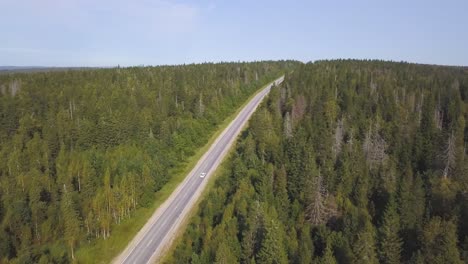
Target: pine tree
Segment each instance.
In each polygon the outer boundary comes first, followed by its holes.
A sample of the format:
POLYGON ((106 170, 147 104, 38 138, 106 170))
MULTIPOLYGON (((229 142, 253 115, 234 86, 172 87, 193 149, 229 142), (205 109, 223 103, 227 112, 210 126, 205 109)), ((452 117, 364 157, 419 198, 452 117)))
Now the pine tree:
POLYGON ((279 170, 278 169, 276 173, 274 190, 276 205, 277 210, 282 213, 279 216, 282 221, 286 222, 288 216, 289 208, 289 200, 287 192, 287 177, 285 168, 284 167, 279 170))
POLYGON ((308 220, 314 225, 318 225, 325 224, 329 217, 329 211, 326 203, 327 193, 320 171, 319 171, 318 175, 315 179, 313 186, 313 190, 311 192, 309 199, 309 203, 306 209, 307 213, 308 220))
POLYGON ((375 232, 371 222, 367 220, 364 224, 363 228, 357 235, 357 239, 354 244, 353 251, 355 256, 354 262, 357 263, 370 263, 368 264, 379 263, 376 255, 375 238, 375 232))
POLYGON ((412 168, 408 165, 402 177, 398 193, 399 197, 398 201, 400 216, 400 223, 401 235, 403 243, 402 250, 402 258, 408 260, 419 247, 419 243, 418 238, 422 229, 423 220, 426 206, 425 196, 425 192, 422 179, 419 173, 413 176, 412 168))
POLYGON ((334 257, 331 242, 329 241, 327 241, 327 246, 326 244, 325 252, 323 256, 320 261, 321 264, 337 264, 336 258, 334 257))
POLYGON ((456 225, 450 221, 445 221, 438 217, 434 217, 428 222, 424 228, 422 239, 422 251, 424 259, 426 263, 443 264, 461 264, 460 253, 457 246, 457 234, 456 225))
POLYGON ((299 257, 299 263, 304 264, 312 263, 313 256, 314 252, 314 247, 313 242, 311 238, 310 229, 309 225, 306 225, 301 228, 300 233, 300 240, 299 247, 300 249, 298 253, 299 257))
POLYGON ((402 246, 402 242, 399 236, 400 226, 399 222, 399 218, 395 201, 392 196, 389 201, 383 218, 383 223, 379 230, 379 255, 380 263, 389 264, 395 264, 400 263, 401 250, 402 246))
POLYGON ((219 246, 216 252, 215 261, 216 264, 225 264, 236 263, 239 261, 238 260, 235 255, 234 255, 232 250, 228 245, 228 244, 223 241, 219 246))
POLYGON ((261 244, 261 247, 257 257, 257 263, 262 264, 278 264, 287 263, 287 256, 283 245, 284 237, 281 228, 279 224, 276 220, 270 219, 267 217, 264 224, 265 236, 261 244))

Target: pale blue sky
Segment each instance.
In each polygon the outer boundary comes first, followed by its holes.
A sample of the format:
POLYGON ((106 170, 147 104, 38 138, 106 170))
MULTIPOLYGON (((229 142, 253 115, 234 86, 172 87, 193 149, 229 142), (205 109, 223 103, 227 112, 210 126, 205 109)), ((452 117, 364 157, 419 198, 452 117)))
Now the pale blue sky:
POLYGON ((339 58, 379 59, 435 64, 468 65, 468 0, 422 1, 418 0, 368 1, 274 1, 250 0, 225 1, 205 0, 197 1, 145 0, 0 0, 0 65, 82 66, 147 65, 174 64, 213 61, 246 61, 270 59, 294 59, 304 61, 339 58))

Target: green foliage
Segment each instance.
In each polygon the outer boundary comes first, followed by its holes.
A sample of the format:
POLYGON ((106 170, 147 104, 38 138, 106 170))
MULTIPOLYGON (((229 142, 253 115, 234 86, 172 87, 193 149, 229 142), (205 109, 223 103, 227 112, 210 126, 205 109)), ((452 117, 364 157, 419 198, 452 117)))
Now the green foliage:
POLYGON ((367 220, 363 225, 360 230, 357 234, 353 247, 354 257, 354 263, 378 263, 376 252, 375 232, 374 228, 371 223, 367 220))
POLYGON ((321 260, 320 263, 325 264, 336 264, 337 262, 333 254, 333 252, 331 247, 327 242, 327 246, 326 246, 324 255, 321 260))
POLYGON ((257 263, 272 264, 276 264, 287 263, 286 253, 283 245, 284 237, 282 233, 281 227, 275 220, 266 218, 264 225, 264 237, 261 243, 260 251, 258 253, 258 259, 257 263))
POLYGON ((223 120, 238 109, 246 99, 264 85, 298 63, 291 61, 268 62, 203 64, 153 67, 142 67, 8 74, 0 75, 0 159, 4 161, 0 165, 0 262, 37 263, 70 263, 74 256, 74 251, 82 245, 91 245, 98 240, 106 240, 111 236, 114 227, 131 218, 138 207, 150 208, 154 201, 155 195, 171 178, 167 171, 179 167, 200 147, 204 145, 223 120))
POLYGON ((380 263, 396 264, 400 263, 402 242, 399 236, 400 229, 399 216, 397 212, 397 207, 394 199, 392 197, 388 204, 385 212, 383 218, 383 223, 379 231, 380 242, 379 245, 379 255, 380 263))
POLYGON ((466 68, 431 66, 379 61, 334 60, 302 64, 286 77, 282 85, 273 89, 266 101, 253 116, 248 128, 237 144, 236 151, 225 164, 226 172, 218 178, 213 189, 201 203, 199 212, 188 228, 170 261, 175 263, 196 262, 203 256, 206 263, 217 261, 217 250, 222 243, 213 237, 223 237, 232 255, 223 254, 240 263, 434 263, 460 263, 461 257, 466 263, 468 234, 466 193, 468 182, 466 148, 468 138, 466 120, 468 116, 468 72, 466 68), (226 224, 237 228, 226 229, 226 224))
POLYGON ((457 245, 456 226, 453 222, 441 220, 439 217, 432 218, 424 229, 422 239, 422 251, 426 263, 435 263, 439 264, 446 263, 462 263, 457 245))

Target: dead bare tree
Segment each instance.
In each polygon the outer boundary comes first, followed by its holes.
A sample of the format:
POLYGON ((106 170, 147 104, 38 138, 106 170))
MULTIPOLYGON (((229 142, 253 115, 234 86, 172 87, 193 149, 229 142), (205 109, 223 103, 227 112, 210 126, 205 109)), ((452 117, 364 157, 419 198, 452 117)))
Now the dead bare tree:
POLYGON ((333 196, 329 195, 324 184, 322 175, 321 175, 320 170, 318 176, 316 177, 312 186, 312 191, 309 198, 309 204, 306 209, 306 218, 311 224, 315 225, 319 225, 327 223, 331 219, 338 215, 338 210, 333 196))
POLYGON ((378 89, 377 82, 376 84, 371 76, 370 86, 371 94, 372 95, 373 95, 376 93, 377 87, 378 89))
POLYGON ((71 120, 73 120, 73 116, 74 112, 76 109, 74 100, 75 99, 69 101, 69 115, 71 120))
POLYGON ((292 121, 289 112, 286 112, 284 119, 284 131, 286 138, 291 138, 293 134, 292 127, 292 121))
POLYGON ((387 158, 386 150, 387 148, 387 144, 386 142, 379 133, 378 125, 373 129, 371 125, 363 143, 363 150, 365 154, 367 163, 369 164, 370 168, 372 168, 376 165, 382 164, 387 158))
POLYGON ((353 130, 352 129, 349 133, 348 137, 347 144, 352 147, 353 146, 353 142, 354 136, 353 130))
POLYGON ((434 113, 434 120, 437 128, 440 130, 442 129, 443 121, 443 112, 437 108, 434 113))
POLYGON ((443 120, 443 112, 441 108, 440 97, 440 93, 438 96, 438 103, 434 113, 434 121, 436 125, 436 127, 440 130, 442 130, 443 120))
POLYGON ((344 136, 344 121, 342 117, 340 120, 338 120, 334 135, 334 144, 332 148, 334 158, 335 160, 340 153, 342 149, 343 140, 344 136))
POLYGON ((416 110, 416 106, 415 102, 416 100, 415 95, 416 94, 412 93, 408 96, 407 102, 406 102, 409 107, 409 109, 411 109, 414 113, 416 110))
POLYGON ((416 111, 418 115, 418 125, 420 125, 422 118, 422 109, 424 102, 424 93, 422 93, 421 96, 420 100, 417 105, 416 107, 416 111))
POLYGON ((20 89, 22 87, 20 87, 21 85, 19 80, 13 80, 9 85, 11 95, 14 97, 20 89))
POLYGON ((366 133, 365 138, 363 144, 363 150, 367 157, 367 153, 369 153, 371 149, 372 145, 372 125, 366 133))
POLYGON ((314 225, 319 225, 325 223, 327 218, 327 214, 326 209, 325 200, 327 193, 326 189, 323 183, 322 176, 319 170, 319 173, 314 182, 309 204, 307 208, 306 207, 308 221, 314 225))
POLYGON ((305 113, 307 105, 305 98, 303 95, 299 95, 301 96, 297 96, 292 107, 292 112, 291 116, 292 118, 292 122, 296 125, 298 121, 302 119, 305 113))
POLYGON ((200 94, 199 101, 199 112, 201 117, 204 113, 205 107, 203 103, 203 98, 202 94, 200 94))
POLYGON ((285 104, 286 104, 287 95, 287 91, 286 88, 282 87, 280 89, 280 102, 282 106, 285 104))
POLYGON ((399 105, 400 102, 399 93, 398 89, 394 89, 393 91, 394 99, 396 104, 399 105))
POLYGON ((378 132, 377 132, 375 133, 374 134, 373 141, 373 145, 371 153, 371 161, 374 163, 382 163, 386 160, 387 156, 386 151, 387 145, 386 141, 382 138, 378 132))
POLYGON ((455 135, 453 131, 453 129, 448 140, 446 148, 444 153, 445 163, 445 167, 443 172, 443 176, 446 180, 449 175, 449 174, 453 169, 454 168, 456 159, 455 154, 455 135))

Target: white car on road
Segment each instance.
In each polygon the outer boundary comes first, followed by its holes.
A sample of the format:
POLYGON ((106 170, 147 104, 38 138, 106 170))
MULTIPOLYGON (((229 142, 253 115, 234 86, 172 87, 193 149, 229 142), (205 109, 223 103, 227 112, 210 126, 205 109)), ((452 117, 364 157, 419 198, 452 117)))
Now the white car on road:
POLYGON ((204 173, 203 171, 200 175, 201 178, 204 178, 206 175, 205 171, 204 173))

